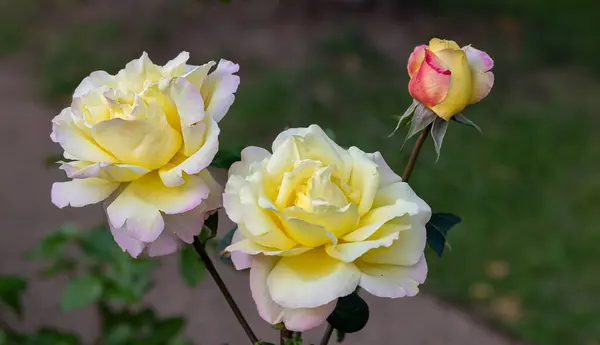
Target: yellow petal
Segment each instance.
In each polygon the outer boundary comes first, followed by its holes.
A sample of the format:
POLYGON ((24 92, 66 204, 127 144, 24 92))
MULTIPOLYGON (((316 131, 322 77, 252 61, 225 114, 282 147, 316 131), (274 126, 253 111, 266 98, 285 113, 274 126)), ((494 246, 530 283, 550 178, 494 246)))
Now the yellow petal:
MULTIPOLYGON (((163 114, 150 114, 149 118, 133 120, 113 119, 99 123, 92 128, 93 136, 97 143, 106 150, 114 155, 120 162, 143 167, 153 170, 161 167, 168 163, 179 149, 181 144, 181 135, 169 125, 163 114)), ((161 112, 158 108, 150 106, 148 113, 161 112)))
POLYGON ((442 50, 447 49, 461 49, 459 45, 454 41, 450 40, 444 40, 436 38, 434 38, 430 40, 429 45, 429 49, 435 53, 442 50))
POLYGON ((390 247, 399 236, 399 231, 388 235, 379 239, 359 242, 338 244, 336 245, 328 245, 325 247, 327 254, 334 258, 344 262, 352 262, 361 256, 368 255, 370 251, 379 249, 380 248, 390 247))
MULTIPOLYGON (((356 229, 360 218, 356 205, 352 204, 348 204, 340 208, 329 205, 322 205, 314 206, 312 210, 308 211, 299 207, 292 207, 284 209, 282 213, 290 220, 295 218, 304 222, 297 222, 292 226, 300 226, 300 228, 316 228, 303 223, 320 226, 337 237, 341 237, 350 232, 356 229)), ((289 229, 290 236, 296 236, 303 237, 307 235, 302 229, 289 229)), ((329 242, 320 235, 318 240, 315 239, 314 243, 326 241, 320 244, 329 242)), ((302 239, 302 241, 314 242, 307 239, 302 239)))
POLYGON ((60 170, 64 170, 69 178, 74 178, 78 179, 96 177, 107 181, 116 182, 128 182, 138 178, 151 171, 145 168, 131 165, 121 164, 115 164, 103 162, 98 163, 82 161, 74 161, 72 162, 64 163, 60 166, 60 170))
POLYGON ((358 211, 361 216, 367 213, 371 208, 376 193, 379 187, 380 175, 378 165, 374 162, 361 150, 355 147, 351 147, 348 151, 352 157, 354 161, 351 178, 351 184, 355 190, 360 191, 360 200, 358 206, 358 211))
MULTIPOLYGON (((309 160, 295 161, 293 170, 284 173, 275 203, 278 208, 284 208, 288 206, 290 202, 290 199, 298 187, 299 184, 309 179, 322 164, 320 162, 309 160)), ((279 157, 275 157, 274 159, 279 159, 279 157)))
POLYGON ((176 156, 173 160, 159 170, 159 174, 165 185, 173 187, 183 183, 183 173, 191 174, 195 174, 209 166, 218 151, 219 143, 218 138, 220 131, 218 125, 215 121, 211 121, 207 126, 206 138, 202 146, 189 157, 176 156))
POLYGON ((459 49, 444 49, 436 52, 436 55, 447 65, 451 72, 450 85, 446 96, 443 101, 429 108, 436 113, 436 114, 446 120, 463 110, 469 104, 472 91, 472 77, 469 65, 465 52, 459 49))
POLYGON ((120 183, 107 181, 95 178, 88 178, 86 179, 80 179, 64 182, 57 182, 52 185, 51 196, 52 203, 58 207, 63 208, 67 206, 80 207, 97 203, 106 199, 120 186, 120 183))
POLYGON ((282 258, 275 266, 267 278, 267 286, 273 301, 286 308, 312 308, 324 305, 338 298, 354 292, 360 278, 360 273, 354 264, 341 262, 332 258, 322 249, 316 249, 297 256, 282 258))
POLYGON ((75 157, 79 160, 95 162, 117 162, 116 158, 102 148, 89 136, 76 125, 73 119, 73 114, 71 108, 66 108, 52 120, 52 131, 51 138, 54 142, 58 142, 65 151, 71 156, 75 157))
POLYGON ((377 248, 368 252, 361 257, 363 261, 374 264, 384 264, 406 266, 411 266, 416 264, 420 259, 423 253, 426 243, 426 231, 425 226, 417 221, 413 220, 410 229, 404 230, 399 232, 397 238, 390 246, 377 248))
POLYGON ((361 276, 359 285, 367 291, 375 296, 387 298, 399 298, 409 296, 415 296, 419 291, 418 285, 425 282, 428 270, 426 261, 423 255, 420 260, 416 265, 412 266, 376 265, 367 263, 357 260, 355 264, 361 272, 361 276))

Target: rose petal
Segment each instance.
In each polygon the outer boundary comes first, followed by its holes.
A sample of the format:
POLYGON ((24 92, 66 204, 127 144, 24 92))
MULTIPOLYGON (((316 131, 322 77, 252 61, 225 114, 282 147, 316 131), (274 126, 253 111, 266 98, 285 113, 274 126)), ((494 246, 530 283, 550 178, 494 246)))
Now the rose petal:
POLYGON ((334 258, 344 262, 353 262, 358 258, 370 253, 371 250, 375 250, 381 247, 389 247, 393 245, 394 241, 398 239, 400 232, 395 232, 379 239, 363 241, 362 242, 346 243, 335 245, 329 245, 325 246, 326 253, 334 258))
POLYGON ((267 285, 268 278, 278 260, 278 258, 261 256, 254 257, 254 258, 250 272, 250 288, 260 316, 267 322, 271 324, 276 324, 282 322, 283 318, 284 308, 273 301, 270 295, 267 285))
POLYGON ((380 181, 379 185, 380 189, 390 184, 398 182, 402 182, 402 178, 394 172, 391 168, 385 161, 380 152, 376 152, 371 154, 367 154, 368 157, 379 166, 380 181))
POLYGON ((302 308, 294 309, 284 308, 283 322, 288 330, 296 332, 302 332, 307 331, 320 325, 326 321, 335 308, 337 303, 337 299, 322 306, 314 308, 302 308))
POLYGON ((171 254, 177 251, 181 243, 175 234, 174 234, 169 231, 163 231, 157 239, 153 242, 148 245, 148 255, 152 257, 163 256, 171 254))
POLYGON ((411 266, 417 264, 423 254, 426 243, 426 229, 423 223, 416 219, 411 219, 411 228, 398 232, 396 239, 390 246, 382 246, 369 251, 361 256, 361 260, 368 263, 377 264, 385 264, 405 266, 411 266))
POLYGON ((460 49, 459 45, 454 41, 450 40, 444 40, 436 38, 434 38, 430 40, 429 45, 429 50, 430 50, 435 53, 442 50, 449 49, 455 50, 460 49))
POLYGON ((463 110, 469 104, 472 88, 472 74, 464 51, 457 49, 445 49, 435 53, 440 60, 448 67, 451 72, 451 79, 445 98, 441 101, 431 105, 425 104, 439 116, 446 120, 463 110))
POLYGON ((107 181, 116 182, 128 182, 138 178, 151 171, 146 168, 125 164, 116 164, 104 162, 95 163, 83 161, 73 161, 64 163, 58 169, 64 170, 69 178, 78 179, 97 177, 107 181))
POLYGON ((210 165, 219 148, 218 136, 220 131, 217 122, 213 121, 207 126, 206 140, 200 149, 195 152, 192 156, 185 158, 180 162, 176 162, 176 164, 169 164, 159 170, 159 175, 164 184, 169 187, 174 187, 184 183, 183 174, 184 172, 191 175, 197 173, 210 165))
POLYGON ((411 78, 412 78, 419 68, 425 58, 425 52, 427 48, 427 45, 420 45, 416 47, 415 47, 409 58, 407 66, 408 73, 411 78))
POLYGON ((355 263, 361 273, 361 276, 359 285, 367 291, 375 296, 389 298, 397 298, 409 296, 415 296, 419 291, 418 285, 424 283, 427 275, 427 265, 424 255, 417 264, 412 266, 375 265, 364 263, 359 260, 355 263))
POLYGON ((355 290, 360 278, 360 272, 354 264, 341 262, 332 258, 321 249, 316 249, 297 256, 284 257, 277 263, 269 275, 267 281, 268 289, 273 300, 281 306, 288 308, 312 308, 321 306, 329 303, 340 297, 346 296, 355 290))
POLYGON ((79 129, 73 120, 73 114, 71 108, 65 108, 52 121, 52 132, 51 137, 54 142, 58 142, 65 151, 71 156, 75 157, 79 160, 83 160, 93 162, 105 162, 116 163, 116 158, 96 144, 96 142, 79 129))
POLYGON ((494 84, 494 74, 491 72, 486 72, 484 73, 473 73, 472 79, 473 87, 471 98, 470 100, 471 104, 477 103, 487 96, 491 90, 494 84))
POLYGON ((86 179, 77 179, 66 182, 57 182, 52 185, 51 196, 52 203, 58 207, 63 208, 67 206, 80 207, 97 203, 106 199, 121 185, 117 182, 111 182, 95 178, 88 178, 86 179))
POLYGON ((205 101, 206 106, 206 110, 210 115, 214 121, 219 122, 225 115, 234 101, 236 92, 240 82, 239 76, 233 74, 239 72, 239 65, 227 60, 221 59, 214 72, 208 75, 202 84, 200 91, 205 101))
POLYGON ((477 49, 471 46, 466 46, 462 48, 462 49, 466 54, 469 65, 472 71, 477 72, 486 72, 493 68, 494 62, 492 58, 485 52, 477 49))
POLYGON ((361 216, 368 212, 371 208, 376 194, 380 184, 380 177, 378 165, 371 160, 363 151, 355 147, 350 147, 348 151, 352 157, 354 162, 352 172, 350 183, 354 189, 360 191, 360 200, 358 204, 358 211, 361 216))
POLYGON ((118 158, 120 162, 143 167, 153 170, 162 167, 169 162, 181 146, 181 137, 179 133, 168 125, 166 118, 160 107, 151 105, 148 109, 149 115, 154 118, 127 120, 117 118, 101 122, 91 128, 94 139, 98 144, 118 158))
MULTIPOLYGON (((243 270, 251 267, 253 259, 253 256, 247 254, 240 251, 234 251, 230 252, 232 263, 233 261, 234 267, 238 270, 243 270)), ((236 230, 234 233, 231 244, 233 245, 245 239, 240 231, 236 230)), ((265 281, 266 283, 266 276, 265 281)))
POLYGON ((425 59, 418 70, 409 81, 409 92, 412 97, 427 107, 431 107, 442 102, 446 97, 449 91, 451 79, 451 74, 450 69, 446 68, 444 63, 431 51, 427 50, 425 53, 425 59))

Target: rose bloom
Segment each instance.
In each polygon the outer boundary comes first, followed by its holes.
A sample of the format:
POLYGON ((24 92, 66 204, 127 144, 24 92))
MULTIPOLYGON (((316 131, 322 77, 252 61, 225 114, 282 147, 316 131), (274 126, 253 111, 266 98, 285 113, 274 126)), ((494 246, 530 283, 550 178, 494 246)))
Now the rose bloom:
POLYGON ((79 207, 103 201, 112 233, 121 248, 136 258, 147 246, 150 255, 164 255, 176 250, 182 240, 190 244, 201 229, 206 213, 219 207, 221 188, 206 169, 213 159, 218 149, 219 122, 232 104, 239 82, 239 77, 235 75, 240 66, 223 59, 210 74, 214 61, 200 66, 186 65, 189 54, 184 52, 163 66, 154 65, 145 53, 114 76, 102 71, 94 72, 83 80, 74 93, 72 104, 53 119, 51 139, 64 149, 64 157, 69 160, 60 166, 71 180, 52 184, 52 203, 61 208, 68 206, 79 207))
POLYGON ((294 331, 303 331, 321 324, 333 310, 338 298, 352 293, 359 286, 376 296, 394 298, 415 295, 426 278, 427 266, 424 255, 426 236, 425 226, 431 215, 430 207, 413 192, 409 185, 391 170, 379 153, 368 154, 355 147, 344 149, 331 140, 320 127, 313 125, 307 128, 295 128, 284 131, 275 140, 272 146, 273 154, 262 148, 248 147, 242 151, 242 161, 232 165, 222 201, 229 217, 238 224, 232 244, 227 248, 237 269, 250 268, 250 287, 259 312, 263 319, 272 324, 284 322, 287 328, 294 331))
POLYGON ((456 42, 434 38, 429 42, 429 46, 423 45, 417 46, 409 58, 407 69, 410 77, 409 90, 412 97, 430 109, 446 121, 469 105, 478 102, 488 95, 494 83, 494 74, 488 71, 493 68, 493 61, 488 54, 467 45, 461 49, 456 42))

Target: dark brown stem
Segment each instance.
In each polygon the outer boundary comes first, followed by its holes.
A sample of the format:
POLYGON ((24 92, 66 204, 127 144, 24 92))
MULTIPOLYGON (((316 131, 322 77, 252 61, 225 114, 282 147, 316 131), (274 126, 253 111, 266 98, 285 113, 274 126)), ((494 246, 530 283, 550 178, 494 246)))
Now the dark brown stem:
POLYGON ((285 345, 285 340, 293 338, 293 332, 285 328, 285 325, 284 328, 280 330, 280 345, 285 345))
POLYGON ((325 332, 320 343, 320 345, 327 345, 331 336, 333 333, 334 329, 332 325, 330 324, 328 324, 325 332))
POLYGON ((196 251, 204 263, 206 269, 211 275, 235 316, 249 339, 253 345, 258 343, 258 339, 252 330, 233 298, 222 279, 218 273, 213 263, 205 249, 204 244, 196 237, 193 244, 196 251))
POLYGON ((403 173, 402 178, 404 182, 408 182, 409 179, 414 168, 421 149, 433 126, 430 124, 422 131, 416 142, 410 155, 409 160, 407 164, 403 173))

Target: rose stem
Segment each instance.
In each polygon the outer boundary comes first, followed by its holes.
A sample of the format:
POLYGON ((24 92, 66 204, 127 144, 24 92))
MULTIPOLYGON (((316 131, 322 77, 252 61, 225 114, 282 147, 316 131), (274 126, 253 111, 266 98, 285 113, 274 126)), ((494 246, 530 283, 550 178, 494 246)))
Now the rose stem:
POLYGON ((433 126, 430 124, 422 131, 416 142, 410 155, 409 159, 402 176, 402 180, 407 183, 415 166, 418 156, 423 145, 433 126))
MULTIPOLYGON (((410 155, 409 160, 405 169, 402 176, 402 181, 407 182, 410 177, 412 172, 414 169, 418 156, 423 145, 432 128, 432 125, 428 125, 421 133, 416 142, 410 155)), ((328 323, 326 330, 320 343, 320 345, 327 345, 331 336, 333 333, 334 329, 332 325, 328 323)))
POLYGON ((332 325, 331 324, 327 324, 327 327, 325 332, 320 343, 320 345, 327 345, 331 336, 333 333, 334 329, 332 325))
POLYGON ((293 338, 293 333, 283 326, 283 327, 280 331, 280 345, 285 345, 285 340, 293 338))
POLYGON ((203 262, 207 270, 214 280, 235 316, 253 345, 258 343, 259 341, 246 320, 243 315, 216 269, 212 261, 206 251, 203 243, 196 237, 194 239, 193 245, 203 262))

